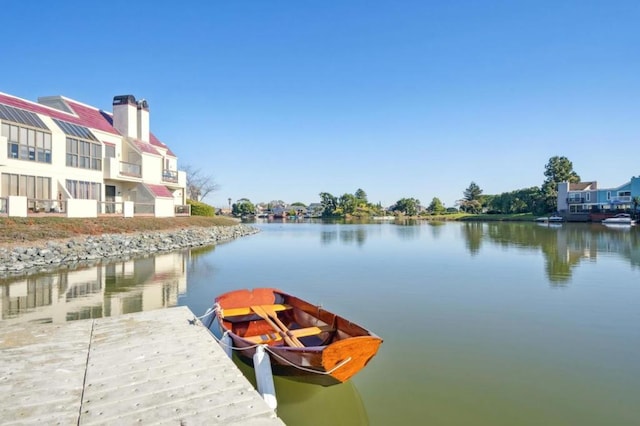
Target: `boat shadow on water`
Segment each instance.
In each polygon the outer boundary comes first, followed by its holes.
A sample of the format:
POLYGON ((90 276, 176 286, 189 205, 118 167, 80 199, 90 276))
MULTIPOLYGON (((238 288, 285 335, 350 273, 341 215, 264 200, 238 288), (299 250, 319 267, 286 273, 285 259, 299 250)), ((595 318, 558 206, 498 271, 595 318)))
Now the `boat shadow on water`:
MULTIPOLYGON (((368 425, 369 421, 366 409, 358 390, 351 380, 333 386, 325 387, 312 384, 294 381, 283 377, 274 376, 274 381, 278 403, 277 414, 286 424, 342 425, 368 425)), ((234 353, 233 361, 252 384, 256 387, 255 370, 243 361, 234 353)))

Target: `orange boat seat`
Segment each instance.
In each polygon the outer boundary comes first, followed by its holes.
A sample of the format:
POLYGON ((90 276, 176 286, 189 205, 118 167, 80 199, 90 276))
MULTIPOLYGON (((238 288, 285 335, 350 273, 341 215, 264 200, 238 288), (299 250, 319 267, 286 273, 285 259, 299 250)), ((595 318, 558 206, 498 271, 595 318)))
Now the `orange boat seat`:
MULTIPOLYGON (((298 338, 316 335, 325 332, 329 332, 336 331, 331 326, 327 325, 325 326, 316 326, 304 328, 296 329, 289 330, 290 334, 295 337, 298 338)), ((243 336, 244 339, 249 341, 255 344, 266 344, 272 342, 277 342, 283 340, 282 336, 278 333, 270 333, 268 334, 259 335, 255 336, 243 336)))
MULTIPOLYGON (((238 308, 223 308, 222 313, 222 317, 224 318, 236 316, 242 316, 254 314, 253 310, 249 307, 242 307, 238 308)), ((292 307, 288 305, 278 304, 272 305, 263 305, 269 307, 275 311, 282 311, 292 309, 292 307)))

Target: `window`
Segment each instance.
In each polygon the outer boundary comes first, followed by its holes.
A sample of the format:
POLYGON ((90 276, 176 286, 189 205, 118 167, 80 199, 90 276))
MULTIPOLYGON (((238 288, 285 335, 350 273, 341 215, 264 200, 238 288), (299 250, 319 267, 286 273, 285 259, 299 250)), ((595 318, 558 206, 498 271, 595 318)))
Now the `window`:
POLYGON ((73 198, 80 199, 92 199, 100 201, 101 199, 101 183, 90 182, 71 180, 66 180, 66 187, 69 192, 73 198))
POLYGON ((74 167, 97 170, 102 170, 102 145, 98 143, 67 137, 66 142, 66 165, 70 167, 74 167))
POLYGON ((78 167, 78 140, 69 138, 66 138, 66 165, 70 167, 78 167))
POLYGON ((29 198, 41 199, 46 200, 50 199, 51 193, 51 178, 27 175, 23 175, 3 173, 2 176, 2 193, 7 196, 25 196, 29 198))
POLYGON ((590 200, 590 193, 588 192, 587 191, 586 196, 585 198, 588 203, 590 200))
POLYGON ((66 165, 69 167, 74 167, 97 170, 102 170, 102 145, 88 128, 56 119, 52 119, 66 135, 66 165))
POLYGON ((51 164, 51 134, 40 130, 32 129, 8 123, 2 123, 1 135, 7 138, 7 152, 8 158, 17 159, 47 163, 51 164))
POLYGON ((110 158, 114 158, 116 157, 115 146, 105 144, 105 157, 110 158))

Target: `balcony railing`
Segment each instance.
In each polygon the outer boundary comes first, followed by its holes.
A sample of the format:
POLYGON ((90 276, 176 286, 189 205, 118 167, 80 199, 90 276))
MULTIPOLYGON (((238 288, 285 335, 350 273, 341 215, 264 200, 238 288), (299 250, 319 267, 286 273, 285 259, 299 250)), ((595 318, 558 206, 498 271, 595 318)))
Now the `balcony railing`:
POLYGON ((622 204, 627 203, 627 204, 632 202, 632 197, 630 196, 619 196, 615 197, 611 197, 611 200, 610 198, 609 203, 614 204, 622 204))
POLYGON ((103 202, 97 202, 97 211, 98 215, 122 215, 124 210, 124 202, 120 201, 116 202, 117 201, 107 201, 103 202))
POLYGON ((134 206, 134 215, 154 215, 155 213, 155 204, 153 203, 135 203, 134 206))
POLYGON ((140 164, 129 163, 120 161, 120 174, 122 175, 141 178, 142 177, 141 166, 140 164))
POLYGON ((581 204, 585 203, 585 198, 579 198, 573 197, 567 199, 568 204, 581 204))
POLYGON ((166 182, 177 183, 178 181, 178 172, 173 170, 165 169, 163 171, 162 180, 166 182))
POLYGON ((44 199, 33 199, 29 198, 27 201, 27 205, 29 214, 34 213, 66 213, 66 200, 44 199))
POLYGON ((174 208, 174 212, 176 216, 190 216, 191 214, 191 205, 176 205, 174 208))

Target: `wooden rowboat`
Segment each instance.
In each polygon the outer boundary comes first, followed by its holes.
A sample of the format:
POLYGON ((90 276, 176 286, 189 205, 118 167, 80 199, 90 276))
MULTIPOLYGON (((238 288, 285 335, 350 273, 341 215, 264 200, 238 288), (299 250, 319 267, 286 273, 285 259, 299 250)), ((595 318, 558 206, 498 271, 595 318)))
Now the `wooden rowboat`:
POLYGON ((347 381, 365 366, 376 353, 383 340, 364 328, 320 307, 273 288, 258 288, 251 290, 246 289, 228 292, 216 298, 214 308, 215 315, 214 319, 221 334, 227 333, 230 337, 235 351, 242 360, 250 365, 257 346, 264 345, 270 357, 273 374, 298 380, 327 386, 347 381))

